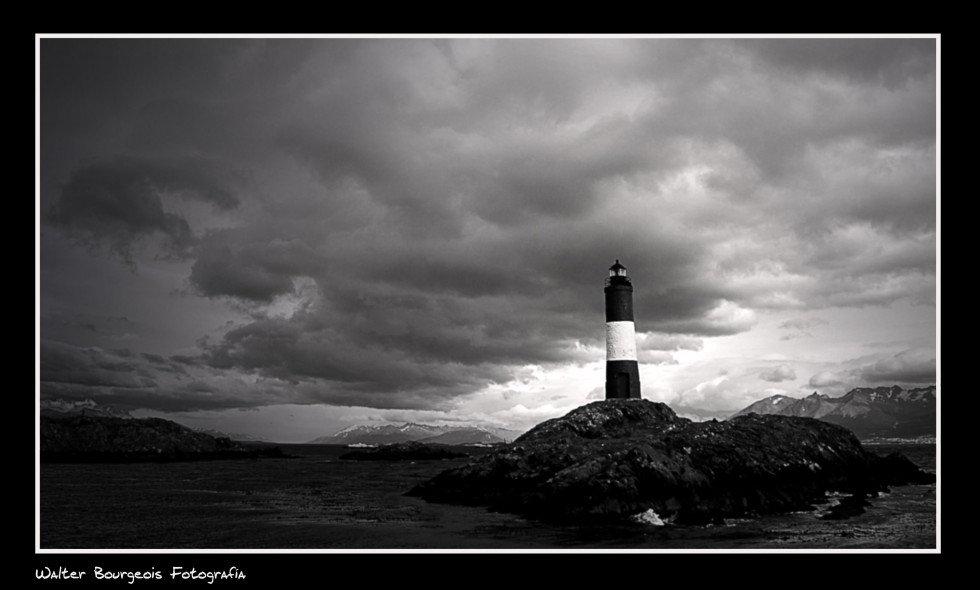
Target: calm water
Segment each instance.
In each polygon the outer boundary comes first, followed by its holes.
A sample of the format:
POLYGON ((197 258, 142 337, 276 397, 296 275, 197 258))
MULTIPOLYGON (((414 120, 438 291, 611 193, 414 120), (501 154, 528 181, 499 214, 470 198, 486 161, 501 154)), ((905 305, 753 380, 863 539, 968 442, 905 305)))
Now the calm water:
MULTIPOLYGON (((355 549, 374 548, 464 549, 637 548, 720 549, 759 548, 934 548, 936 544, 936 486, 896 486, 891 493, 875 500, 867 513, 847 521, 820 521, 816 511, 732 522, 716 527, 583 527, 551 526, 477 508, 432 504, 402 495, 412 486, 448 468, 465 463, 468 459, 407 463, 339 461, 342 447, 322 445, 279 445, 297 458, 157 464, 42 464, 41 469, 41 548, 176 548, 180 549, 293 548, 355 549)), ((868 448, 882 454, 899 449, 926 470, 935 471, 935 445, 873 445, 868 448)))

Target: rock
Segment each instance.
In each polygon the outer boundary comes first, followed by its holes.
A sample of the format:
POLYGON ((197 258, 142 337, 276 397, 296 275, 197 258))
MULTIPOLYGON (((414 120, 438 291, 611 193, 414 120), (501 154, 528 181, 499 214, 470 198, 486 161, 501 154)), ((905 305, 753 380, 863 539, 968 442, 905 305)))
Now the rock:
POLYGON ((841 499, 839 503, 833 506, 824 514, 820 518, 824 520, 842 520, 865 513, 866 508, 871 505, 864 494, 856 494, 841 499))
POLYGON ((892 485, 927 484, 935 481, 934 475, 924 472, 914 465, 906 456, 899 452, 895 452, 883 457, 871 454, 873 468, 878 479, 885 481, 892 485))
POLYGON ((436 460, 465 457, 469 455, 465 453, 453 451, 438 445, 432 445, 411 441, 402 443, 394 443, 363 451, 352 451, 341 455, 339 459, 350 460, 383 460, 387 461, 408 460, 436 460))
POLYGON ((101 416, 76 415, 62 418, 42 416, 40 444, 42 462, 124 462, 251 458, 284 456, 280 448, 250 446, 225 438, 217 438, 170 421, 158 418, 146 418, 142 419, 101 416))
POLYGON ((664 522, 651 508, 643 512, 632 516, 632 520, 641 524, 656 526, 665 526, 664 522))
POLYGON ((666 405, 640 399, 599 401, 576 409, 562 417, 544 422, 510 444, 458 468, 448 470, 410 490, 409 494, 436 502, 489 506, 493 509, 555 522, 581 522, 621 520, 652 510, 659 518, 679 523, 719 522, 724 518, 809 509, 829 491, 870 495, 899 480, 931 478, 902 457, 885 459, 866 452, 856 437, 845 428, 810 418, 750 414, 722 422, 695 422, 679 417, 666 405))

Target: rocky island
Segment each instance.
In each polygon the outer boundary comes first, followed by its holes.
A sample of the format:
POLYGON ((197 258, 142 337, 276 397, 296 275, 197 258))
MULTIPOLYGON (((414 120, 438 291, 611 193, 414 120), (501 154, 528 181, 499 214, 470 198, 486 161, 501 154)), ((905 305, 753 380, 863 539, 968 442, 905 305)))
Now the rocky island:
POLYGON ((810 418, 749 414, 723 422, 695 422, 678 416, 666 405, 639 399, 611 399, 582 406, 559 418, 543 422, 508 445, 414 487, 409 494, 434 502, 488 506, 492 509, 554 522, 609 522, 643 515, 645 521, 703 524, 728 518, 807 509, 833 491, 859 498, 876 495, 891 485, 932 482, 934 478, 900 455, 882 457, 866 451, 853 433, 842 427, 810 418))
POLYGON ((40 432, 41 462, 114 462, 175 461, 269 457, 284 457, 279 447, 246 445, 223 437, 214 437, 168 420, 157 418, 128 418, 109 416, 72 415, 64 417, 42 416, 40 432))

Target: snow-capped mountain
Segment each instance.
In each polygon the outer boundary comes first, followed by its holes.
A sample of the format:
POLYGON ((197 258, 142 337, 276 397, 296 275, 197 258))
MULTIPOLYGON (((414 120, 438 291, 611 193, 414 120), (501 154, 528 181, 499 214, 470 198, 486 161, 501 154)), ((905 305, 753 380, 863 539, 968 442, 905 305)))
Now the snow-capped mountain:
POLYGON ((761 400, 754 403, 737 413, 732 417, 743 414, 754 413, 762 415, 771 414, 775 414, 780 415, 783 410, 799 401, 799 399, 783 395, 775 395, 761 400))
POLYGON ((402 424, 358 425, 347 427, 329 436, 319 437, 309 442, 315 444, 351 444, 355 443, 380 444, 415 441, 425 438, 430 438, 448 432, 447 427, 410 423, 402 424))
POLYGON ((413 423, 404 424, 356 425, 345 428, 331 435, 317 438, 308 442, 312 444, 372 444, 377 445, 413 441, 449 444, 497 443, 510 441, 520 434, 519 432, 490 427, 478 427, 467 425, 437 426, 413 423))
POLYGON ((457 430, 450 431, 431 438, 422 439, 418 442, 443 444, 452 445, 462 445, 482 443, 485 444, 492 444, 508 442, 509 441, 485 428, 477 427, 462 427, 457 430))
POLYGON ((906 389, 896 385, 891 387, 855 388, 837 399, 816 392, 802 399, 779 395, 769 397, 754 403, 733 415, 733 417, 750 413, 810 417, 845 426, 861 437, 880 436, 905 437, 936 435, 936 386, 906 389))

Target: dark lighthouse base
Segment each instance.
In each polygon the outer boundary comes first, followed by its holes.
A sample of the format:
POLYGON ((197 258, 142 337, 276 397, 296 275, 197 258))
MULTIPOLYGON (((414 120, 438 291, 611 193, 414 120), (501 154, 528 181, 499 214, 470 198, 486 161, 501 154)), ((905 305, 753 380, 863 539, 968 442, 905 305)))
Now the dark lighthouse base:
POLYGON ((621 360, 619 361, 607 361, 606 366, 607 371, 605 388, 606 394, 606 399, 626 399, 633 398, 637 399, 641 397, 638 364, 636 360, 621 360))

